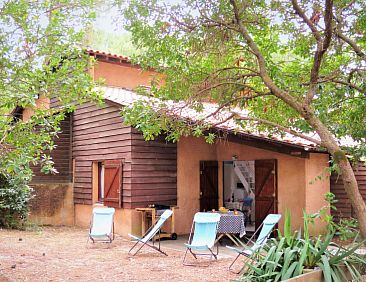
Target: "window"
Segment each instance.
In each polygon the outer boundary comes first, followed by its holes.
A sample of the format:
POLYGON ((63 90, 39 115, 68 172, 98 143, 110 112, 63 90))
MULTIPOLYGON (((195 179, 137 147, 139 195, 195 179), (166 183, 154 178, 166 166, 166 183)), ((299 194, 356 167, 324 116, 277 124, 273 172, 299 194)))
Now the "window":
POLYGON ((121 207, 122 201, 122 183, 123 167, 122 160, 106 160, 102 161, 96 161, 92 163, 93 179, 92 183, 93 191, 93 203, 98 202, 102 203, 106 206, 118 208, 121 207))
POLYGON ((103 162, 98 162, 98 202, 103 202, 104 200, 104 166, 103 162))

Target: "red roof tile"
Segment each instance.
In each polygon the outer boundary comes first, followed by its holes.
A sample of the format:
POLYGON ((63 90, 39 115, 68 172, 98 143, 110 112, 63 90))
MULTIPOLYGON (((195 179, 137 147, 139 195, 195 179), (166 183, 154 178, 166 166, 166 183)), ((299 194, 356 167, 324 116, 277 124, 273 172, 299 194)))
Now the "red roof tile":
POLYGON ((118 59, 125 62, 129 62, 129 58, 126 56, 124 56, 116 54, 108 53, 103 51, 90 49, 87 49, 86 52, 93 56, 103 56, 107 58, 107 59, 110 58, 118 59))
MULTIPOLYGON (((217 108, 217 105, 210 103, 203 103, 203 111, 199 113, 192 109, 184 106, 183 102, 166 101, 163 103, 159 99, 139 95, 126 89, 114 87, 101 87, 105 99, 114 102, 123 106, 129 106, 138 101, 149 101, 153 107, 159 110, 162 106, 166 109, 170 110, 170 114, 183 119, 189 119, 195 121, 200 120, 201 116, 206 116, 216 112, 217 108)), ((282 136, 276 136, 273 134, 267 134, 257 131, 256 128, 241 128, 232 120, 228 120, 222 123, 219 122, 226 120, 229 113, 224 111, 217 113, 205 120, 206 123, 211 124, 221 123, 215 127, 238 133, 245 134, 255 137, 276 142, 285 143, 302 147, 305 150, 317 149, 317 145, 311 141, 286 133, 282 136)), ((319 140, 318 135, 314 134, 308 137, 311 137, 319 140)), ((246 115, 246 112, 242 110, 242 114, 246 115)))

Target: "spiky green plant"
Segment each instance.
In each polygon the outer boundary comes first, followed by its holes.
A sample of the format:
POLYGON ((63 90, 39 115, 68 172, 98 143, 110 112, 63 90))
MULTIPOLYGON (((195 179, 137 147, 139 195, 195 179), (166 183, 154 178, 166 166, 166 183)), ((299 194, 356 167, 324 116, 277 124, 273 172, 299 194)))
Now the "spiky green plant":
POLYGON ((277 239, 273 238, 269 240, 267 244, 257 256, 257 261, 249 260, 246 261, 243 269, 243 273, 237 281, 282 281, 302 274, 305 268, 319 268, 323 271, 323 275, 326 282, 349 280, 349 278, 355 281, 362 281, 362 266, 366 265, 366 258, 356 254, 355 252, 365 241, 356 243, 356 240, 349 247, 342 247, 332 241, 336 231, 329 230, 324 236, 311 237, 309 231, 309 227, 313 222, 314 216, 304 213, 304 228, 303 232, 299 231, 291 232, 291 216, 290 212, 286 211, 285 216, 284 235, 279 235, 277 239))

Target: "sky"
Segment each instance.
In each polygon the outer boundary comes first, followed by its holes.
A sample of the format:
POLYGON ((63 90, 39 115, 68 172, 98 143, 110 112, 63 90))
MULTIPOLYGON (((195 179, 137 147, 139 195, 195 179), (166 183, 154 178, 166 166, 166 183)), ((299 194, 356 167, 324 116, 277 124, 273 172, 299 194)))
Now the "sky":
POLYGON ((121 19, 121 14, 116 7, 106 6, 104 6, 97 9, 97 15, 96 20, 94 24, 94 28, 103 30, 117 34, 123 34, 127 32, 122 28, 122 21, 117 19, 121 19))

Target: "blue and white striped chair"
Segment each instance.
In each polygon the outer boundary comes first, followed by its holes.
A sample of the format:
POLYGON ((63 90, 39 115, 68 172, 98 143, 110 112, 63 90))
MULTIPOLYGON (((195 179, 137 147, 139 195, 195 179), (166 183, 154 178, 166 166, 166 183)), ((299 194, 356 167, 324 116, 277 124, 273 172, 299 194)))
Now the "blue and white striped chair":
POLYGON ((220 214, 216 213, 197 212, 194 217, 190 234, 189 239, 187 244, 185 244, 187 248, 184 256, 183 263, 185 265, 196 265, 194 264, 190 264, 186 262, 186 259, 188 251, 192 254, 196 260, 198 255, 209 255, 211 260, 212 256, 217 260, 218 250, 218 245, 216 253, 213 252, 213 246, 214 248, 217 233, 217 229, 220 218, 220 214), (204 251, 208 251, 209 252, 201 253, 204 251))
POLYGON ((93 211, 90 227, 88 240, 91 239, 93 243, 97 241, 102 242, 106 242, 111 243, 114 239, 114 220, 115 208, 94 208, 93 211))
POLYGON ((236 257, 229 267, 229 270, 233 272, 239 274, 240 272, 234 272, 232 268, 234 264, 241 255, 246 256, 244 257, 250 258, 262 248, 266 243, 275 226, 279 221, 282 215, 278 214, 268 214, 262 223, 249 240, 244 248, 240 249, 234 247, 228 246, 226 247, 238 253, 236 257), (253 240, 257 234, 260 229, 260 232, 255 242, 253 240), (250 246, 248 245, 254 243, 250 246))
POLYGON ((136 242, 129 251, 128 254, 133 256, 137 254, 140 251, 142 247, 146 245, 154 249, 167 256, 167 254, 160 249, 160 237, 159 240, 159 244, 157 248, 154 244, 154 236, 159 235, 160 235, 161 229, 166 220, 173 214, 173 210, 165 210, 156 223, 149 228, 143 237, 138 237, 131 234, 127 234, 134 240, 136 240, 136 242), (133 253, 132 252, 140 243, 140 247, 133 253), (151 239, 152 241, 152 246, 148 243, 151 239))

